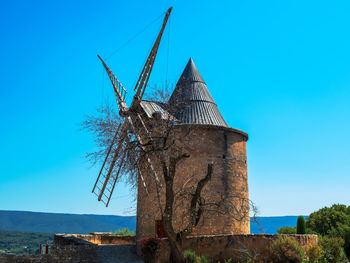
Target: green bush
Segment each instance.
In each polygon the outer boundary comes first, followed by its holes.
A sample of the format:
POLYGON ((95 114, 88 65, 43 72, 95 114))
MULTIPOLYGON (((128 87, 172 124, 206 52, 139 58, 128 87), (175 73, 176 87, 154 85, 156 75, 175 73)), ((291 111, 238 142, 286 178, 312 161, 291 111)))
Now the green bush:
POLYGON ((135 236, 136 234, 135 232, 130 230, 131 229, 125 228, 121 229, 121 230, 119 229, 112 233, 112 235, 117 236, 135 236))
POLYGON ((297 220, 297 234, 306 234, 306 226, 305 221, 303 216, 299 216, 297 220))
POLYGON ((187 262, 190 263, 200 263, 200 259, 196 254, 196 253, 190 250, 186 250, 185 252, 184 250, 184 256, 187 262))
POLYGON ((196 255, 196 253, 190 250, 186 250, 185 252, 184 250, 184 255, 187 263, 209 263, 208 259, 204 256, 203 255, 200 257, 196 255))
POLYGON ((268 262, 279 263, 301 263, 303 260, 304 256, 304 252, 300 245, 295 241, 285 236, 278 236, 272 243, 270 247, 270 261, 268 262))
POLYGON ((200 263, 209 263, 209 261, 203 254, 200 259, 200 263))
POLYGON ((348 258, 350 259, 350 230, 346 231, 346 232, 344 236, 344 250, 348 258))
POLYGON ((296 227, 292 227, 294 228, 287 226, 286 227, 282 227, 278 229, 277 228, 277 233, 280 234, 296 234, 296 227))
POLYGON ((314 244, 307 250, 307 254, 310 263, 315 263, 319 262, 319 261, 322 257, 322 247, 320 245, 316 244, 314 244))
POLYGON ((337 263, 342 262, 346 259, 345 256, 343 248, 344 242, 345 241, 341 238, 331 237, 332 238, 327 237, 323 237, 320 242, 320 244, 322 247, 322 259, 324 262, 331 263, 337 263))

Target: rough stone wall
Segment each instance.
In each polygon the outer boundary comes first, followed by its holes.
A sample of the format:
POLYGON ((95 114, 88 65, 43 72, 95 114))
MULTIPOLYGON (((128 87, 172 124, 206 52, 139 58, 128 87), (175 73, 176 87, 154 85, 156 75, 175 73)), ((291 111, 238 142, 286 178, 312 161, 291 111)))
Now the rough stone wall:
MULTIPOLYGON (((54 241, 54 246, 51 246, 51 255, 0 255, 0 263, 87 263, 108 262, 123 263, 127 262, 140 263, 143 261, 136 255, 135 245, 102 245, 92 244, 79 238, 66 235, 56 235, 54 241)), ((199 255, 204 255, 215 262, 221 261, 231 258, 235 261, 247 259, 242 255, 248 255, 252 257, 257 256, 268 258, 269 254, 268 250, 271 243, 278 235, 267 235, 259 234, 255 235, 243 234, 225 235, 211 236, 189 237, 183 240, 183 250, 189 249, 194 251, 199 255)), ((305 251, 312 245, 318 242, 318 235, 286 235, 295 240, 302 246, 305 251)), ((154 263, 168 263, 170 251, 166 238, 161 240, 161 245, 154 263)))
MULTIPOLYGON (((0 255, 0 263, 45 263, 60 262, 57 260, 56 262, 55 259, 50 255, 0 255)), ((67 261, 65 262, 61 262, 64 263, 69 262, 71 261, 67 261)))
POLYGON ((136 237, 134 236, 115 236, 110 233, 91 233, 87 235, 79 234, 63 235, 57 234, 56 237, 57 241, 61 235, 66 237, 69 236, 73 238, 76 238, 81 239, 94 244, 103 244, 107 245, 107 244, 111 245, 115 244, 116 245, 129 245, 127 244, 134 245, 136 242, 136 237))
POLYGON ((59 260, 51 262, 89 262, 93 263, 97 262, 104 263, 123 263, 127 262, 134 263, 140 263, 143 261, 136 255, 135 236, 132 243, 132 237, 120 237, 107 235, 100 233, 101 234, 87 235, 72 235, 56 234, 54 238, 54 244, 51 249, 51 255, 59 260), (122 241, 117 244, 106 243, 98 244, 94 244, 88 241, 86 241, 87 237, 92 239, 91 236, 109 236, 117 240, 122 241), (130 243, 126 244, 126 239, 130 243))
MULTIPOLYGON (((77 262, 86 263, 93 263, 98 262, 98 245, 88 242, 82 239, 77 235, 56 234, 54 237, 54 245, 50 247, 51 254, 47 255, 0 255, 0 263, 37 263, 41 262, 46 263, 79 263, 77 262)), ((81 235, 82 236, 88 236, 86 235, 81 235)))
MULTIPOLYGON (((230 258, 235 262, 240 261, 245 262, 250 257, 269 258, 269 249, 271 242, 279 235, 265 235, 261 234, 253 235, 233 235, 211 236, 191 237, 184 239, 182 246, 185 250, 189 249, 196 252, 197 255, 203 255, 214 262, 223 261, 230 258)), ((312 245, 318 242, 318 238, 317 235, 287 235, 299 243, 305 251, 312 245)), ((169 260, 170 250, 166 239, 163 239, 159 251, 158 255, 154 263, 167 263, 169 260)))
POLYGON ((111 236, 107 234, 100 233, 98 234, 95 233, 90 235, 57 234, 54 237, 54 244, 50 249, 51 254, 47 255, 0 255, 0 263, 79 263, 107 263, 111 262, 116 263, 123 263, 127 262, 134 263, 140 263, 143 261, 136 255, 135 237, 125 237, 111 236), (87 241, 87 239, 91 241, 96 241, 100 244, 95 244, 91 242, 87 241), (101 243, 101 237, 103 242, 106 241, 105 243, 101 243), (107 237, 107 241, 103 239, 107 237))
MULTIPOLYGON (((247 234, 250 230, 249 214, 248 187, 246 148, 247 135, 241 131, 229 128, 220 127, 205 125, 179 125, 174 132, 177 138, 181 138, 182 147, 190 154, 190 157, 181 162, 177 167, 174 185, 174 189, 176 193, 180 193, 182 189, 196 186, 199 180, 205 177, 208 163, 214 163, 214 172, 211 180, 202 191, 203 195, 207 203, 221 200, 225 200, 226 205, 237 208, 236 213, 229 213, 221 214, 215 211, 203 215, 201 220, 192 234, 193 236, 206 235, 235 234, 242 233, 247 234)), ((139 180, 138 190, 137 223, 137 240, 144 238, 156 236, 156 221, 161 219, 159 207, 159 202, 157 196, 155 182, 149 171, 140 171, 146 182, 148 195, 141 180, 139 180)), ((176 230, 183 229, 187 222, 188 209, 190 202, 189 198, 184 198, 178 195, 174 211, 174 225, 176 230)), ((158 176, 163 182, 162 175, 162 171, 158 169, 158 176)), ((164 193, 162 191, 160 203, 164 204, 164 193)))
POLYGON ((99 262, 98 259, 97 247, 85 246, 80 246, 68 245, 64 247, 52 248, 52 254, 46 255, 0 255, 0 263, 95 263, 99 262))
POLYGON ((74 263, 76 262, 89 263, 89 262, 93 263, 98 262, 98 245, 77 245, 71 244, 73 245, 55 245, 51 247, 51 254, 54 258, 59 260, 56 262, 70 262, 74 263))

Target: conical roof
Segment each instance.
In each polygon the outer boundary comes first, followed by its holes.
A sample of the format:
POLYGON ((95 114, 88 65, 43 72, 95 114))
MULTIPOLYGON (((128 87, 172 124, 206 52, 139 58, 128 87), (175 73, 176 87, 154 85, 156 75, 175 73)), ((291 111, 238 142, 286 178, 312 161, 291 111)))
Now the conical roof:
POLYGON ((168 104, 170 113, 183 123, 188 124, 200 124, 220 126, 228 127, 212 97, 203 79, 199 73, 192 59, 190 58, 169 100, 168 104))

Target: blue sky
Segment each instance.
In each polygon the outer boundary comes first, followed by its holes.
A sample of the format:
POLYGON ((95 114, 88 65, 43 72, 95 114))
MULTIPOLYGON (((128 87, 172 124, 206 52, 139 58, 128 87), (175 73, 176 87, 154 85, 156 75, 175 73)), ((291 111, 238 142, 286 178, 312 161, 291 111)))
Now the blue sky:
POLYGON ((109 208, 104 207, 91 192, 99 167, 91 167, 83 157, 85 153, 94 150, 93 138, 80 130, 79 124, 103 102, 115 103, 112 90, 96 54, 108 58, 107 62, 131 94, 135 83, 161 24, 161 15, 170 6, 174 7, 169 24, 164 34, 149 85, 161 85, 166 81, 175 84, 190 57, 192 57, 229 126, 244 130, 250 135, 247 147, 250 198, 257 204, 262 216, 307 214, 324 206, 339 202, 349 205, 350 167, 350 33, 350 1, 184 1, 119 1, 3 1, 0 10, 0 48, 1 52, 0 69, 1 82, 0 111, 0 164, 0 209, 77 213, 118 214, 133 213, 133 195, 123 183, 118 186, 109 208), (148 24, 147 30, 132 38, 148 24), (124 45, 130 38, 134 40, 124 45))

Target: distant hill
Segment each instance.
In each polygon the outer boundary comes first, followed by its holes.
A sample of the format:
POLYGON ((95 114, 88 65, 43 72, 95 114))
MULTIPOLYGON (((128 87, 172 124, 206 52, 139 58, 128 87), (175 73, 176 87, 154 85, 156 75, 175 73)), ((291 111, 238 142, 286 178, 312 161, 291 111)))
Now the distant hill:
POLYGON ((0 211, 0 230, 24 231, 29 232, 67 233, 72 233, 85 234, 91 232, 110 232, 122 228, 127 227, 132 230, 135 230, 136 220, 136 216, 121 216, 99 215, 84 215, 72 214, 50 213, 15 211, 0 211))
POLYGON ((54 234, 46 233, 21 232, 17 231, 0 231, 0 254, 39 254, 40 244, 44 244, 48 243, 49 246, 51 246, 53 242, 53 238, 54 234))
MULTIPOLYGON (((63 233, 70 233, 85 234, 91 232, 110 232, 127 227, 132 230, 135 230, 136 220, 136 216, 92 215, 67 214, 57 213, 46 213, 36 212, 14 211, 0 211, 0 230, 6 230, 32 232, 63 233)), ((258 217, 259 224, 264 232, 262 233, 275 234, 277 229, 283 226, 296 226, 297 216, 283 216, 281 217, 258 217)), ((258 226, 252 222, 251 227, 251 233, 261 233, 258 226)))

